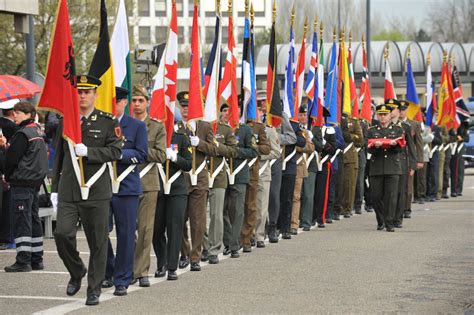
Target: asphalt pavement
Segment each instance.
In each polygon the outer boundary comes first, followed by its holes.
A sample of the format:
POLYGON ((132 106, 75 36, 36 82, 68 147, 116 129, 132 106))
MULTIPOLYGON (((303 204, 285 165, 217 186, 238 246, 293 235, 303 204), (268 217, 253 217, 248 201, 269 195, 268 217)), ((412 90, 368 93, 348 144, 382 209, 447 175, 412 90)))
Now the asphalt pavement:
MULTIPOLYGON (((403 228, 391 233, 376 230, 375 214, 366 212, 328 225, 323 229, 314 229, 309 232, 301 232, 290 240, 282 240, 277 244, 267 244, 266 249, 254 248, 252 253, 242 253, 239 259, 224 257, 218 265, 203 264, 202 272, 180 271, 178 282, 152 278, 152 286, 148 288, 130 287, 127 297, 114 297, 112 289, 103 290, 100 306, 85 307, 86 280, 77 296, 68 297, 65 292, 69 276, 57 254, 54 240, 45 240, 45 271, 16 274, 0 273, 0 309, 3 314, 29 314, 33 313, 54 314, 70 313, 81 314, 127 314, 168 313, 215 314, 238 313, 262 314, 273 313, 299 314, 304 313, 470 313, 474 313, 474 169, 467 169, 463 196, 432 203, 414 204, 412 218, 404 221, 403 228)), ((14 263, 15 250, 0 251, 0 267, 14 263)), ((79 233, 78 247, 84 260, 88 260, 88 248, 83 233, 79 233)), ((151 273, 155 272, 156 260, 153 255, 151 273)))

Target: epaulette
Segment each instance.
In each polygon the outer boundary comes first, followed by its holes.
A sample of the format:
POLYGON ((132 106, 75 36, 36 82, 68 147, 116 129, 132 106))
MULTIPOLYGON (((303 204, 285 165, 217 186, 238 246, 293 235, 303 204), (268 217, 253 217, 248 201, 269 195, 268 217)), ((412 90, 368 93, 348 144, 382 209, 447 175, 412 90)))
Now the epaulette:
POLYGON ((113 120, 114 119, 116 119, 116 117, 110 113, 99 110, 98 111, 99 115, 113 120))

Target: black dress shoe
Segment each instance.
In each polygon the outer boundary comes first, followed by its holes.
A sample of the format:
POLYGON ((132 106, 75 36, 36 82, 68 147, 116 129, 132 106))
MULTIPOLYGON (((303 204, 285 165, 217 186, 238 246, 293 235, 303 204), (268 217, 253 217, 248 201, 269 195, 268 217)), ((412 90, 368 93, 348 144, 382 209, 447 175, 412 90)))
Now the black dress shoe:
POLYGON ((362 214, 362 211, 360 209, 356 209, 358 210, 355 210, 355 214, 362 214))
POLYGON ((451 193, 451 197, 457 197, 457 193, 451 193))
POLYGON ((159 268, 155 271, 154 277, 157 278, 164 277, 166 274, 166 270, 167 270, 165 266, 163 266, 159 268))
POLYGON ((239 258, 240 256, 239 252, 236 250, 232 250, 231 252, 231 256, 229 257, 234 258, 239 258))
POLYGON ((462 196, 462 194, 463 193, 459 192, 458 191, 457 196, 462 196))
POLYGON ((190 261, 189 257, 185 256, 181 256, 179 262, 179 267, 178 265, 179 269, 183 269, 187 267, 190 263, 190 261))
POLYGON ((291 234, 287 232, 286 232, 282 234, 282 239, 286 239, 287 240, 291 239, 291 234))
POLYGON ((5 272, 29 272, 33 269, 32 268, 30 264, 20 264, 16 262, 10 266, 7 266, 4 268, 5 272))
POLYGON ((337 214, 333 216, 333 220, 337 220, 336 221, 340 220, 339 214, 338 216, 337 214))
POLYGON ((351 215, 349 214, 344 214, 344 218, 351 218, 351 215))
POLYGON ((193 262, 192 261, 190 270, 193 271, 201 271, 201 267, 199 263, 200 262, 193 262))
POLYGON ((397 228, 402 228, 402 224, 394 224, 394 227, 397 228))
POLYGON ((88 270, 84 268, 83 272, 80 278, 78 279, 73 279, 72 277, 68 283, 66 292, 68 296, 73 296, 80 290, 81 286, 82 278, 86 275, 87 271, 88 270))
POLYGON ((306 232, 311 230, 311 228, 309 227, 303 227, 303 231, 305 231, 306 232))
POLYGON ((405 211, 404 214, 404 218, 411 218, 411 212, 407 211, 405 211))
POLYGON ((298 233, 297 234, 297 229, 293 228, 290 229, 290 234, 293 235, 297 235, 298 233))
POLYGON ((395 232, 395 229, 392 227, 387 227, 386 230, 388 232, 395 232))
POLYGON ((219 263, 219 259, 217 255, 210 255, 209 258, 209 264, 217 264, 219 263))
POLYGON ((366 212, 370 212, 368 213, 373 212, 374 212, 374 211, 373 207, 366 207, 366 212))
POLYGON ((252 252, 252 247, 247 245, 244 245, 243 248, 243 252, 248 253, 252 252))
POLYGON ((445 193, 440 197, 444 199, 449 199, 449 198, 448 194, 445 193))
POLYGON ((204 262, 208 261, 209 260, 208 251, 209 250, 203 250, 201 256, 201 261, 204 262))
POLYGON ((257 241, 256 246, 258 248, 265 248, 266 246, 264 242, 265 241, 257 241))
POLYGON ((31 266, 32 270, 44 270, 44 266, 43 262, 39 262, 37 263, 32 263, 31 266))
POLYGON ((251 241, 251 247, 255 247, 256 246, 256 242, 255 238, 252 238, 251 241))
POLYGON ((316 221, 312 221, 311 224, 311 226, 314 226, 318 223, 316 221))
POLYGON ((113 285, 113 280, 110 278, 106 279, 105 278, 102 282, 102 283, 101 287, 104 288, 111 288, 114 284, 113 285))
POLYGON ((318 223, 317 227, 320 228, 325 228, 325 224, 321 223, 318 223))
POLYGON ((279 240, 276 231, 270 231, 268 236, 269 238, 269 242, 272 243, 278 243, 279 240))
POLYGON ((326 219, 326 223, 328 224, 332 224, 333 223, 332 219, 326 219))
POLYGON ((380 231, 384 229, 384 225, 382 224, 383 225, 378 225, 377 227, 377 231, 378 230, 380 231))
POLYGON ((177 280, 178 278, 178 274, 177 276, 176 270, 168 270, 168 273, 167 280, 177 280))
POLYGON ((100 295, 95 293, 93 293, 89 295, 88 294, 85 305, 91 306, 98 305, 99 303, 99 299, 100 295))
POLYGON ((148 276, 143 277, 139 278, 139 287, 150 287, 150 282, 148 276))
POLYGON ((227 255, 231 254, 231 251, 229 247, 227 245, 225 248, 224 246, 223 255, 227 255))
POLYGON ((114 293, 112 293, 116 296, 123 296, 127 295, 127 288, 124 286, 117 286, 115 289, 114 293))

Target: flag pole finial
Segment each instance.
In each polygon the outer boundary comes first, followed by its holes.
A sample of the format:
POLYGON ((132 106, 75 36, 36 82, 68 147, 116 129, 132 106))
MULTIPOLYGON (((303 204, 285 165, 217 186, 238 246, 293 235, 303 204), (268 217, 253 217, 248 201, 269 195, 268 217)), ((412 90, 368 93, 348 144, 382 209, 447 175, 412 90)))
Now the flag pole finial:
POLYGON ((316 15, 314 18, 313 26, 314 28, 314 32, 317 32, 318 18, 316 15))
POLYGON ((253 2, 250 6, 250 15, 251 23, 253 26, 254 18, 254 13, 253 2))
POLYGON ((351 48, 352 40, 352 31, 350 31, 349 34, 349 48, 351 48))
POLYGON ((320 26, 320 34, 321 40, 323 37, 324 28, 323 21, 321 21, 320 26))
POLYGON ((363 33, 362 35, 362 42, 361 40, 362 44, 362 48, 365 49, 365 37, 363 33))
POLYGON ((429 53, 428 51, 427 58, 427 65, 430 65, 431 61, 430 51, 429 53))
POLYGON ((443 62, 446 62, 447 60, 447 51, 445 50, 443 50, 443 62))
POLYGON ((245 15, 246 17, 249 16, 249 0, 245 0, 245 15))
POLYGON ((219 16, 220 12, 220 0, 216 0, 216 12, 219 16))
POLYGON ((335 42, 337 38, 336 26, 333 26, 333 41, 335 42))
POLYGON ((293 5, 291 15, 291 26, 295 25, 294 24, 295 12, 294 3, 293 5))
POLYGON ((410 52, 410 47, 408 47, 407 51, 407 55, 408 59, 410 59, 411 51, 410 52))
POLYGON ((455 58, 454 54, 451 54, 451 59, 450 57, 451 61, 452 66, 455 66, 455 58))
POLYGON ((304 26, 304 33, 305 35, 308 28, 308 18, 306 15, 304 26))
POLYGON ((199 6, 199 0, 194 0, 194 5, 199 6))
POLYGON ((232 16, 233 8, 233 4, 232 0, 229 0, 228 3, 228 13, 229 17, 232 16))
POLYGON ((384 52, 384 59, 388 59, 389 54, 389 50, 388 46, 386 46, 384 52))
POLYGON ((272 18, 273 20, 271 21, 275 22, 276 18, 276 14, 277 10, 276 5, 276 0, 274 0, 273 5, 273 13, 272 18))

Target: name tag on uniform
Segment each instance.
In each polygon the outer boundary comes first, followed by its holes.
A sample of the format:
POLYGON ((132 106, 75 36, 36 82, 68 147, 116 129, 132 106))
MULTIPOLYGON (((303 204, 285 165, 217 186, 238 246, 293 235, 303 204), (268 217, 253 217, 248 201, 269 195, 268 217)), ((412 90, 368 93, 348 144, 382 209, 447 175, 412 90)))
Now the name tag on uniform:
POLYGON ((94 133, 101 133, 101 130, 95 130, 91 129, 90 131, 89 129, 89 132, 94 133))

